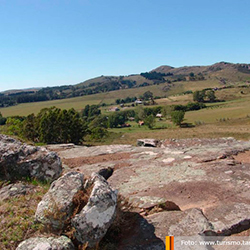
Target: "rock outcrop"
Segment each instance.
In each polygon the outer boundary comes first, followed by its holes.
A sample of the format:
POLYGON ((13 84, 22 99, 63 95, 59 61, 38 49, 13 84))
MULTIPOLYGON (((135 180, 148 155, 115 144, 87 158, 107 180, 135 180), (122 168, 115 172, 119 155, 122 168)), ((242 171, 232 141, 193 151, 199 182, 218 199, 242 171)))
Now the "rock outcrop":
MULTIPOLYGON (((135 147, 127 145, 98 146, 82 150, 78 147, 60 151, 59 155, 65 158, 65 164, 70 163, 69 167, 82 171, 87 175, 93 172, 97 172, 101 169, 109 167, 114 168, 114 173, 109 179, 110 184, 122 195, 129 198, 130 202, 141 211, 148 223, 154 226, 155 237, 160 238, 163 243, 166 235, 192 235, 200 239, 204 236, 226 236, 237 233, 250 228, 250 200, 249 196, 250 178, 250 141, 239 141, 232 138, 221 138, 219 139, 171 139, 160 142, 157 147, 135 147), (176 205, 175 210, 179 207, 182 211, 164 211, 160 213, 155 208, 155 214, 146 211, 163 204, 166 200, 176 205)), ((132 239, 128 238, 123 241, 125 245, 119 249, 147 249, 145 245, 141 246, 142 243, 132 244, 132 239)), ((148 242, 149 249, 155 247, 148 242)), ((138 232, 131 229, 131 235, 138 232)), ((145 240, 151 237, 145 236, 145 240)), ((137 230, 141 230, 138 225, 137 230)))
POLYGON ((138 139, 137 142, 137 146, 150 147, 156 147, 160 145, 160 141, 155 139, 138 139))
POLYGON ((16 249, 17 250, 75 250, 75 248, 73 244, 70 239, 65 236, 62 236, 58 238, 51 237, 47 238, 43 237, 36 237, 28 239, 20 243, 16 249))
POLYGON ((57 154, 54 152, 49 151, 42 147, 37 147, 25 144, 8 136, 4 135, 0 135, 0 178, 10 180, 24 179, 33 178, 44 181, 52 181, 58 178, 62 171, 62 166, 61 161, 57 154))
MULTIPOLYGON (((51 207, 71 207, 70 202, 79 191, 92 187, 92 191, 87 203, 75 214, 71 214, 72 208, 63 210, 68 216, 65 220, 69 221, 74 229, 74 236, 79 243, 91 247, 101 240, 112 223, 115 216, 117 198, 117 194, 111 187, 118 189, 122 196, 127 197, 139 214, 134 212, 128 212, 127 217, 131 215, 131 220, 120 241, 115 245, 116 249, 125 250, 132 250, 150 249, 164 250, 165 235, 175 235, 175 249, 206 249, 206 246, 194 247, 180 244, 182 240, 191 240, 204 241, 205 237, 221 236, 223 240, 250 228, 250 200, 249 196, 250 178, 250 141, 238 141, 232 138, 222 138, 220 139, 203 139, 167 140, 159 142, 157 147, 135 147, 128 145, 99 146, 90 148, 77 146, 60 147, 58 152, 65 164, 68 164, 68 173, 53 183, 50 190, 43 199, 44 205, 39 207, 36 215, 39 220, 52 212, 47 213, 51 207), (86 177, 93 172, 97 173, 104 168, 111 168, 115 170, 108 183, 103 177, 97 174, 92 175, 92 179, 86 182, 81 181, 75 186, 69 183, 75 182, 73 176, 81 175, 81 171, 86 177), (39 215, 39 209, 44 212, 39 215)), ((50 219, 42 223, 52 222, 53 227, 62 228, 62 226, 50 219)))
POLYGON ((92 180, 94 184, 89 200, 87 204, 80 213, 75 216, 72 220, 72 226, 76 229, 75 234, 76 239, 83 244, 87 242, 89 247, 93 247, 96 243, 100 241, 106 233, 108 229, 112 223, 115 216, 116 207, 117 203, 117 193, 112 189, 104 178, 97 174, 92 175, 92 180))
POLYGON ((83 174, 76 172, 68 172, 57 180, 52 183, 49 190, 38 205, 35 216, 36 220, 55 229, 63 229, 66 224, 69 225, 71 219, 71 225, 75 230, 74 236, 80 244, 88 244, 88 246, 92 247, 101 240, 106 233, 112 222, 115 216, 117 201, 117 194, 103 177, 98 174, 93 173, 92 178, 85 183, 83 174), (90 196, 86 203, 87 204, 79 204, 79 207, 83 207, 79 212, 75 210, 76 205, 74 202, 76 195, 83 195, 87 188, 91 188, 93 186, 90 196))
POLYGON ((69 172, 61 177, 57 180, 52 183, 49 190, 45 195, 42 200, 38 205, 35 216, 36 220, 44 224, 50 225, 53 229, 61 229, 64 227, 65 223, 72 215, 74 208, 73 198, 79 191, 83 189, 84 181, 84 175, 80 173, 76 172, 69 172))

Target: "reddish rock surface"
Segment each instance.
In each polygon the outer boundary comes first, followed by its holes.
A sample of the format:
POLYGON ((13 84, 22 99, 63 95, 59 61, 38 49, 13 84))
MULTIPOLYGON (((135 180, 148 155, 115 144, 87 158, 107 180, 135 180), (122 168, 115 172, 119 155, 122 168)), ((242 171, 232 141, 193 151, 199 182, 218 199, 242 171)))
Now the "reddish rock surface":
MULTIPOLYGON (((75 147, 57 151, 65 165, 65 172, 69 168, 82 172, 87 175, 106 167, 113 167, 115 170, 109 181, 112 187, 118 189, 119 193, 128 198, 137 209, 145 209, 170 201, 174 202, 183 211, 167 211, 152 215, 144 216, 154 227, 155 236, 164 242, 166 235, 175 234, 179 231, 182 235, 197 235, 208 229, 207 225, 211 225, 210 230, 216 233, 223 232, 227 235, 239 233, 250 226, 250 194, 249 190, 250 184, 250 141, 238 141, 232 138, 223 138, 221 139, 198 139, 166 140, 161 142, 159 147, 135 147, 128 145, 119 145, 91 147, 75 147), (179 218, 189 217, 192 210, 197 208, 201 212, 199 216, 205 218, 198 226, 190 227, 190 220, 183 220, 179 218), (174 224, 176 228, 175 232, 171 229, 174 224), (181 227, 186 229, 181 233, 181 227), (157 223, 164 220, 166 223, 157 223)), ((125 247, 123 249, 141 249, 125 247)))

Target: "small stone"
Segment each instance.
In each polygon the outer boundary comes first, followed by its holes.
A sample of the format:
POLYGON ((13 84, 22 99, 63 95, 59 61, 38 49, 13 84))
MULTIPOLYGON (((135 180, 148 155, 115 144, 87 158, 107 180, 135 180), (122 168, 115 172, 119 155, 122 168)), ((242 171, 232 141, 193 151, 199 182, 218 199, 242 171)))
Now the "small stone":
POLYGON ((70 239, 65 236, 62 236, 58 238, 51 237, 47 238, 43 237, 36 237, 28 239, 20 243, 16 249, 17 250, 74 250, 75 248, 73 244, 70 239))
POLYGON ((166 158, 168 159, 161 160, 165 163, 170 163, 176 160, 174 159, 176 158, 166 158))

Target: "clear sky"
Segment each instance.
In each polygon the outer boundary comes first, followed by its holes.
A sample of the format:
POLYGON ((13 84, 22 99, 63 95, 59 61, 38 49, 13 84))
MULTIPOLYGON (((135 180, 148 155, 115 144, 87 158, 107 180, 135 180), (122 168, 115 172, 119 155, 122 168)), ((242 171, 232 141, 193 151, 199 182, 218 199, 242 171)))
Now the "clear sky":
POLYGON ((149 71, 161 65, 179 66, 208 65, 221 61, 226 61, 236 63, 250 63, 250 0, 244 0, 95 0, 0 0, 0 90, 53 86, 75 84, 100 75, 125 75, 149 71))

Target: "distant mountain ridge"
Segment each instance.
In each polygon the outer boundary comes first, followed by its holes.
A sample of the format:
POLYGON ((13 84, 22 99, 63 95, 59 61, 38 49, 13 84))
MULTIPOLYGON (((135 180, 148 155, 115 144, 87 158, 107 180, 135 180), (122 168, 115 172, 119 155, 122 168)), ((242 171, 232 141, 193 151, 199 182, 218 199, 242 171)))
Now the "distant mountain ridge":
POLYGON ((180 74, 187 75, 191 73, 197 74, 201 73, 207 75, 213 75, 217 76, 219 71, 221 75, 225 75, 229 71, 237 73, 238 72, 248 74, 250 74, 250 64, 240 63, 236 64, 227 62, 220 62, 212 65, 206 66, 185 66, 176 68, 169 66, 164 66, 164 65, 152 70, 153 71, 163 73, 167 73, 180 74))
POLYGON ((212 65, 204 66, 187 66, 175 68, 171 66, 160 66, 148 72, 147 72, 125 76, 101 76, 73 85, 68 85, 42 88, 40 89, 13 90, 0 93, 0 107, 12 106, 20 103, 52 100, 70 98, 80 96, 89 95, 123 89, 134 88, 138 88, 158 84, 166 84, 164 91, 170 90, 172 83, 178 82, 208 80, 217 80, 223 83, 229 82, 231 83, 245 81, 250 81, 250 64, 240 63, 236 64, 227 62, 220 62, 212 65))

